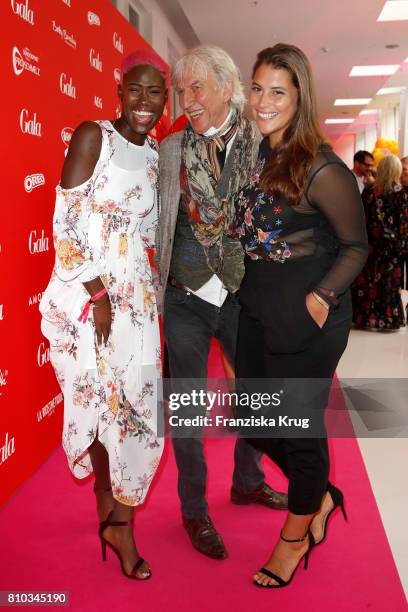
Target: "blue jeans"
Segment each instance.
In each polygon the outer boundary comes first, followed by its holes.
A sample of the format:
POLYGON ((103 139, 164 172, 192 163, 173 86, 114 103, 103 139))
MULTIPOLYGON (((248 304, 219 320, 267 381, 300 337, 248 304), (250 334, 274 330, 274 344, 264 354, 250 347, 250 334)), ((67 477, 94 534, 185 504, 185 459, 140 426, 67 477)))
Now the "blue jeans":
MULTIPOLYGON (((208 357, 211 339, 215 337, 219 341, 223 351, 233 365, 235 360, 238 324, 240 308, 236 296, 229 294, 223 305, 219 308, 179 288, 168 286, 164 306, 164 333, 168 354, 170 375, 172 379, 206 379, 208 374, 208 357)), ((179 474, 178 481, 178 491, 181 502, 181 512, 188 518, 202 518, 208 515, 208 505, 205 497, 207 469, 201 437, 191 438, 173 438, 173 446, 179 474)), ((259 462, 262 453, 255 449, 242 438, 238 438, 235 446, 234 459, 233 485, 239 492, 249 493, 264 483, 264 474, 259 462)))

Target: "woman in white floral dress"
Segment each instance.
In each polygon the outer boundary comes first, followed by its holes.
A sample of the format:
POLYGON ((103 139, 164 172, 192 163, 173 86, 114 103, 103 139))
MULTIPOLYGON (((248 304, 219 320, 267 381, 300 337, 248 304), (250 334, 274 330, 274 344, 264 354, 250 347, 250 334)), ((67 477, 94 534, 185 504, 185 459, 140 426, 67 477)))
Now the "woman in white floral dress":
POLYGON ((146 579, 152 575, 148 566, 138 553, 133 538, 132 522, 134 506, 143 502, 161 457, 163 440, 158 437, 157 382, 161 375, 160 338, 152 274, 146 249, 153 247, 157 218, 158 155, 155 144, 147 135, 161 117, 167 96, 164 65, 153 52, 142 50, 127 56, 122 65, 122 80, 118 90, 122 106, 121 117, 114 121, 85 122, 79 126, 73 135, 57 192, 54 222, 55 268, 41 303, 42 331, 50 341, 51 360, 64 395, 63 445, 71 470, 76 477, 82 478, 94 471, 98 515, 101 522, 99 533, 105 558, 106 544, 119 556, 123 573, 129 578, 146 579))

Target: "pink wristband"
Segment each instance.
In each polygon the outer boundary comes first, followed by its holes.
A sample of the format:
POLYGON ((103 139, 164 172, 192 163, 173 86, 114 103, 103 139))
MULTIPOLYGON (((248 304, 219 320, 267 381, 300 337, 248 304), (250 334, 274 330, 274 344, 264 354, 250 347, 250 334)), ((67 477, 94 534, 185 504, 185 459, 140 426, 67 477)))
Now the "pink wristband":
POLYGON ((107 290, 108 289, 104 288, 90 298, 89 302, 94 302, 101 297, 106 294, 107 294, 107 290))
POLYGON ((104 288, 90 298, 86 304, 78 319, 79 323, 80 322, 86 323, 88 318, 90 308, 93 303, 98 299, 104 295, 108 293, 106 288, 104 288))

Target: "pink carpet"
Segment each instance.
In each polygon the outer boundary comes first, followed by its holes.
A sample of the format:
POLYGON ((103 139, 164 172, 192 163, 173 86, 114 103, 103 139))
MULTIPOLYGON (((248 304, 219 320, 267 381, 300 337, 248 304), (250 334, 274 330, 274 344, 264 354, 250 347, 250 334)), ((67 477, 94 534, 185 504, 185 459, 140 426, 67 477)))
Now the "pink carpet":
MULTIPOLYGON (((108 563, 101 562, 91 482, 79 484, 70 476, 62 450, 54 452, 48 460, 0 511, 1 548, 0 559, 0 590, 67 591, 70 598, 69 607, 73 610, 120 610, 181 611, 236 610, 329 611, 401 612, 407 610, 405 598, 357 444, 353 439, 332 440, 332 472, 335 480, 345 493, 349 523, 344 522, 338 511, 330 521, 327 542, 312 552, 308 571, 299 568, 293 583, 286 589, 272 591, 255 588, 251 582, 251 574, 266 560, 279 531, 284 514, 258 506, 234 506, 229 502, 233 449, 233 440, 206 440, 206 449, 209 469, 208 496, 213 521, 223 536, 230 555, 225 561, 210 560, 193 550, 181 525, 176 490, 176 469, 171 448, 167 445, 159 476, 156 480, 146 506, 137 513, 135 531, 139 549, 152 565, 153 578, 145 583, 129 581, 121 575, 117 558, 108 550, 108 563)), ((268 462, 264 462, 269 484, 285 488, 285 481, 268 462)))

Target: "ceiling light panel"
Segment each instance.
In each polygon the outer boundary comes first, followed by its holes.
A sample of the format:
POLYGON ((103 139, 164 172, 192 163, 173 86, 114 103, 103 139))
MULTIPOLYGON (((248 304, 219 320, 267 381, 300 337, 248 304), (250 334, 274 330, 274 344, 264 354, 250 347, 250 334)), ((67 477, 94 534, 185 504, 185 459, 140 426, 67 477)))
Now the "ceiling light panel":
POLYGON ((384 95, 397 94, 401 93, 406 89, 403 87, 389 87, 387 88, 382 88, 378 90, 376 95, 384 95))
POLYGON ((393 21, 408 20, 408 0, 387 0, 377 20, 378 21, 393 21))
POLYGON ((358 114, 361 116, 370 115, 374 115, 378 113, 380 111, 377 109, 364 109, 358 114))
POLYGON ((369 66, 354 66, 351 71, 349 75, 351 77, 374 76, 384 76, 393 75, 398 69, 400 65, 373 65, 369 66))
POLYGON ((342 106, 361 105, 366 105, 370 103, 372 99, 370 98, 355 98, 351 99, 336 99, 334 103, 334 106, 342 106))
POLYGON ((325 124, 349 124, 354 122, 354 119, 336 119, 332 118, 334 119, 327 119, 325 120, 325 124))

